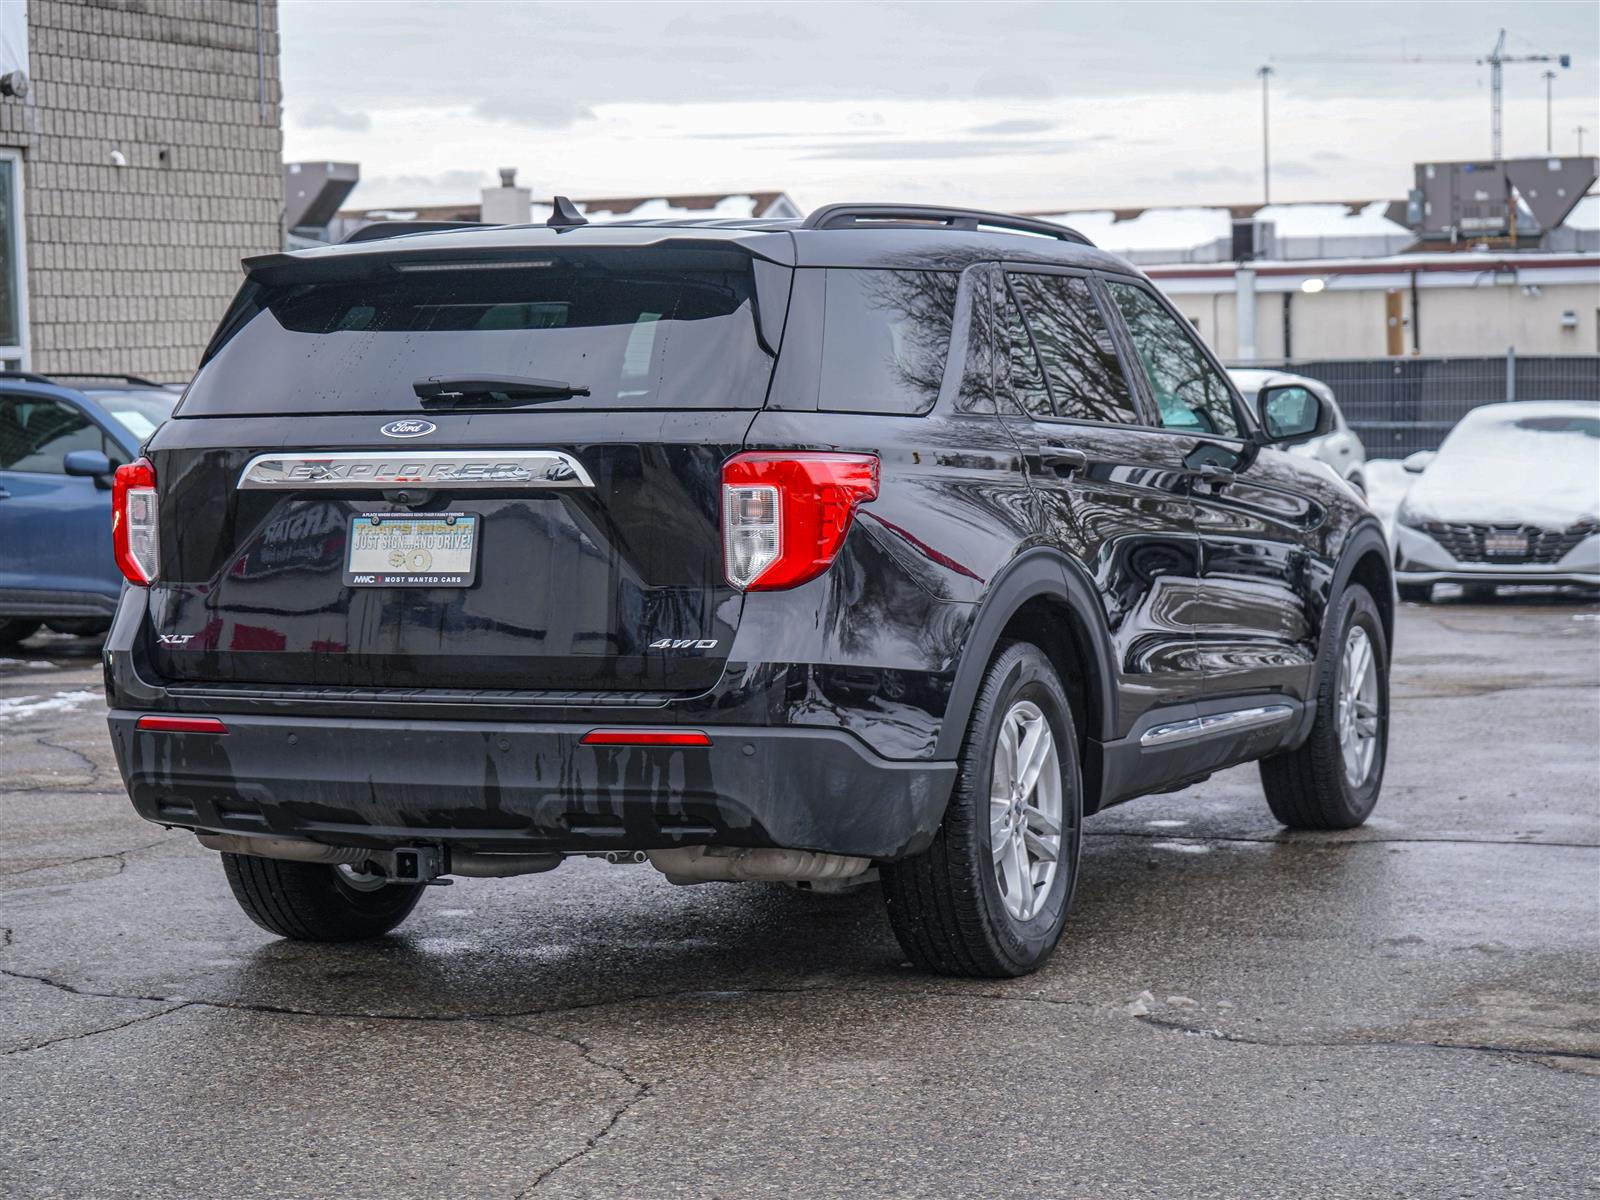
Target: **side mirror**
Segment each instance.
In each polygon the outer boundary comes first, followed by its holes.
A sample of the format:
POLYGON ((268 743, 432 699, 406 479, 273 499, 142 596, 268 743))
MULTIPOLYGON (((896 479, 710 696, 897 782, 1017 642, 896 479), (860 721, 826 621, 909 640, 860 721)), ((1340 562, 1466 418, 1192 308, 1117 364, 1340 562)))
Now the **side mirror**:
POLYGON ((1402 467, 1405 472, 1411 474, 1422 474, 1437 457, 1437 451, 1417 451, 1407 456, 1402 462, 1402 467))
POLYGON ((67 476, 92 477, 102 487, 108 486, 113 470, 112 464, 106 454, 97 450, 83 449, 69 452, 63 456, 63 471, 67 476))
POLYGON ((1261 427, 1268 443, 1293 443, 1331 432, 1332 412, 1315 393, 1302 385, 1286 384, 1262 388, 1257 397, 1257 411, 1261 427))

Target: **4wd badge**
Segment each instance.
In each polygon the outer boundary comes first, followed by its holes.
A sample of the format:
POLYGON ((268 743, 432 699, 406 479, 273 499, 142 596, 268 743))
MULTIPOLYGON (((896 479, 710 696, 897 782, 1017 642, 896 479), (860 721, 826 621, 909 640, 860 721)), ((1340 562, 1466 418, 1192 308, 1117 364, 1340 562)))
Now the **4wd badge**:
POLYGON ((649 648, 654 650, 665 649, 712 649, 716 647, 719 639, 682 639, 662 638, 651 643, 649 648))

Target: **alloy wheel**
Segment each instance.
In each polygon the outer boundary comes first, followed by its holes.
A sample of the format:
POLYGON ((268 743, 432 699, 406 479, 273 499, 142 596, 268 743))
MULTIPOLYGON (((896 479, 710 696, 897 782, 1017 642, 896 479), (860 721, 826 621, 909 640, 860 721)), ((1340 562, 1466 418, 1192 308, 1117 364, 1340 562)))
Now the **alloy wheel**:
POLYGON ((1363 628, 1354 625, 1347 634, 1341 657, 1335 718, 1347 782, 1353 787, 1360 787, 1368 778, 1376 755, 1379 726, 1379 681, 1371 640, 1363 628))
POLYGON ((994 754, 990 798, 990 829, 993 866, 1002 899, 1013 917, 1024 922, 1037 914, 1047 898, 1059 864, 1062 842, 1062 783, 1058 751, 1050 724, 1039 707, 1028 700, 1018 700, 1010 707, 1001 723, 994 754))

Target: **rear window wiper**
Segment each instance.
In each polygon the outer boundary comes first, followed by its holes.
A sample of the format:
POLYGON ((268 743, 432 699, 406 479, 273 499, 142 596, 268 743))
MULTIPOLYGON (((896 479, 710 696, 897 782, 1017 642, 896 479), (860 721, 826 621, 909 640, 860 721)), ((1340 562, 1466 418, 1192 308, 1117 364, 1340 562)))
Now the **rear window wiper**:
POLYGON ((465 401, 529 401, 558 400, 591 394, 587 387, 562 381, 529 377, 475 375, 471 376, 433 376, 413 381, 413 391, 426 404, 453 405, 465 401))

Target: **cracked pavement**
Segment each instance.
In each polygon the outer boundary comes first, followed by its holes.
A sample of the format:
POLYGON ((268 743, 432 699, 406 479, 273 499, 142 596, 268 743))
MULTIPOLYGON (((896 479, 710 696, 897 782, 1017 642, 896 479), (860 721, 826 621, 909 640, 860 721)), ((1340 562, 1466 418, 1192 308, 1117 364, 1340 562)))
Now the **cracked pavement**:
POLYGON ((275 941, 237 912, 213 853, 138 820, 122 795, 98 701, 69 698, 99 688, 92 645, 38 639, 0 664, 0 741, 0 1194, 8 1196, 684 1196, 1439 1197, 1600 1193, 1600 612, 1571 602, 1522 600, 1401 609, 1389 777, 1374 820, 1350 834, 1289 834, 1271 821, 1252 767, 1090 819, 1074 916, 1056 958, 1033 978, 963 983, 915 974, 902 961, 874 891, 825 898, 759 885, 672 888, 647 868, 576 862, 545 875, 434 888, 394 937, 354 947, 275 941))

